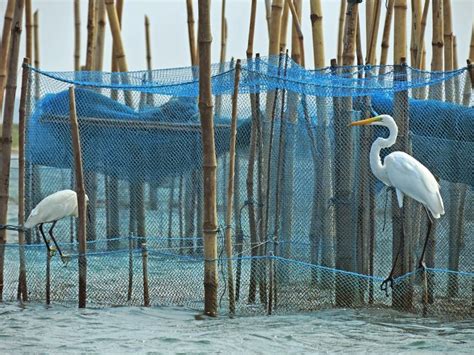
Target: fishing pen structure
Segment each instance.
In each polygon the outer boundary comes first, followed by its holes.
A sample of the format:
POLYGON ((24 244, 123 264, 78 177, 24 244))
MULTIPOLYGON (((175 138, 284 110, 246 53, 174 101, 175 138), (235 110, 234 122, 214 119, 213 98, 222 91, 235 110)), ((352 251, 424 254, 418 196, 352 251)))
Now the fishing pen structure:
MULTIPOLYGON (((213 98, 220 103, 214 119, 217 161, 217 206, 218 216, 219 312, 226 313, 229 305, 224 234, 230 228, 233 243, 232 274, 235 284, 235 314, 291 313, 334 307, 388 307, 422 314, 469 318, 474 313, 474 210, 474 164, 474 114, 469 67, 449 72, 427 72, 404 65, 331 67, 307 71, 285 55, 242 61, 237 103, 232 99, 236 77, 234 62, 211 66, 213 98), (402 131, 397 141, 406 142, 406 150, 428 167, 439 180, 446 213, 433 227, 426 257, 426 273, 415 268, 427 230, 427 215, 421 205, 407 198, 402 213, 398 208, 394 193, 373 178, 368 166, 370 145, 377 136, 388 134, 383 129, 346 127, 350 121, 384 113, 393 115, 402 131), (236 106, 237 120, 232 224, 225 225, 229 173, 232 103, 236 106), (404 243, 398 263, 394 287, 388 296, 378 288, 390 270, 400 242, 404 243), (399 239, 403 225, 405 238, 399 239)), ((74 189, 74 166, 69 113, 69 87, 74 86, 85 182, 91 219, 87 226, 87 305, 181 305, 202 310, 204 290, 202 222, 202 151, 196 67, 123 73, 87 72, 45 72, 27 66, 25 153, 25 216, 45 196, 62 189, 74 189)), ((49 257, 38 233, 27 231, 25 246, 14 242, 5 244, 3 300, 17 299, 20 259, 25 268, 28 301, 74 304, 78 297, 78 240, 74 219, 58 221, 55 234, 64 252, 72 257, 66 267, 58 257, 49 257)))

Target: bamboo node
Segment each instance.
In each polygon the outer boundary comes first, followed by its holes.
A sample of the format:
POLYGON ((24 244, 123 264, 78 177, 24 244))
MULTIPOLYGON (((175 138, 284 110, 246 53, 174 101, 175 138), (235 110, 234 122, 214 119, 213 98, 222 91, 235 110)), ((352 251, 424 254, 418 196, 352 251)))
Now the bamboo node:
POLYGON ((324 18, 323 17, 322 15, 314 14, 314 13, 310 15, 310 19, 312 24, 314 24, 316 21, 320 21, 324 18))

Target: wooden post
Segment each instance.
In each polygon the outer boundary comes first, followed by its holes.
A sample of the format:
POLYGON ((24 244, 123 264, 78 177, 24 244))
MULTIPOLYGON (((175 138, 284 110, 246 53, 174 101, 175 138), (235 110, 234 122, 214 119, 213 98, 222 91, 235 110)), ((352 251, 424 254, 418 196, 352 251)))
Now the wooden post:
POLYGON ((76 71, 80 71, 81 67, 80 57, 81 47, 81 32, 80 9, 80 0, 74 0, 74 17, 75 21, 74 34, 74 70, 76 71))
MULTIPOLYGON (((432 12, 433 18, 432 17, 433 25, 432 50, 432 56, 431 71, 443 71, 443 49, 444 45, 443 38, 443 0, 433 0, 433 8, 432 12)), ((430 86, 429 96, 431 99, 442 100, 443 96, 442 88, 442 84, 438 84, 430 86)))
POLYGON ((172 178, 170 191, 168 203, 168 248, 170 249, 172 248, 173 228, 173 208, 174 200, 175 182, 175 178, 172 178))
POLYGON ((374 5, 373 12, 372 21, 370 25, 370 30, 367 31, 371 33, 370 34, 369 40, 367 44, 366 63, 376 65, 376 46, 378 34, 380 20, 381 0, 375 0, 374 5))
POLYGON ((46 252, 46 271, 45 275, 46 281, 45 290, 46 298, 45 300, 47 305, 50 305, 51 283, 51 255, 48 249, 46 252))
POLYGON ((415 67, 416 63, 417 53, 418 50, 417 45, 421 24, 422 9, 421 6, 421 0, 411 0, 411 20, 410 51, 410 62, 411 66, 415 67))
POLYGON ((269 39, 271 36, 271 28, 272 10, 271 8, 272 0, 265 0, 265 7, 266 19, 268 34, 269 39))
MULTIPOLYGON (((443 6, 444 46, 444 71, 453 71, 453 45, 454 47, 453 38, 452 18, 451 9, 451 0, 443 0, 443 6)), ((448 102, 454 102, 454 90, 453 79, 445 81, 445 100, 448 102)))
MULTIPOLYGON (((22 80, 20 104, 19 119, 19 143, 18 190, 18 223, 20 226, 24 224, 25 220, 25 127, 27 99, 29 84, 29 71, 28 67, 29 63, 29 58, 24 58, 22 72, 22 80)), ((18 234, 19 242, 19 256, 20 262, 19 269, 18 300, 25 302, 28 301, 27 280, 26 276, 25 253, 24 247, 25 241, 25 234, 23 230, 19 230, 18 234)))
POLYGON ((381 48, 381 52, 380 65, 386 65, 387 63, 388 52, 389 46, 389 42, 391 27, 392 18, 394 5, 395 0, 389 0, 387 4, 386 16, 385 18, 382 39, 381 48))
POLYGON ((197 45, 196 41, 194 25, 195 23, 193 9, 193 1, 191 0, 187 0, 186 5, 187 3, 187 15, 188 35, 190 51, 191 64, 193 67, 198 65, 199 63, 199 59, 197 49, 197 45))
POLYGON ((286 2, 284 6, 282 15, 281 20, 280 42, 279 49, 280 52, 284 52, 286 50, 287 44, 287 32, 288 26, 289 10, 289 6, 287 2, 286 2))
POLYGON ((217 299, 218 273, 217 266, 217 223, 216 188, 216 170, 217 166, 215 149, 212 95, 211 82, 211 47, 212 39, 210 23, 210 0, 199 0, 199 26, 198 30, 199 50, 199 104, 202 136, 203 152, 204 207, 203 220, 203 226, 205 269, 204 281, 205 297, 205 304, 204 313, 210 316, 217 316, 217 299))
POLYGON ((120 23, 118 15, 117 9, 114 5, 114 0, 104 0, 105 2, 107 13, 112 34, 115 51, 114 50, 115 59, 117 62, 118 70, 122 72, 128 72, 128 67, 127 63, 121 35, 120 23))
MULTIPOLYGON (((8 78, 6 88, 5 101, 5 105, 3 121, 1 155, 1 164, 0 203, 0 224, 7 224, 7 218, 9 191, 10 173, 12 134, 12 126, 14 111, 17 83, 17 77, 20 42, 20 37, 22 30, 22 23, 24 7, 24 0, 17 0, 14 13, 13 22, 11 29, 10 57, 9 62, 8 78)), ((6 230, 1 228, 0 233, 0 301, 2 300, 3 292, 5 246, 6 240, 6 230)))
POLYGON ((225 233, 225 240, 227 263, 228 295, 229 299, 229 311, 231 315, 235 315, 235 302, 234 283, 232 261, 232 242, 231 229, 233 205, 235 160, 236 140, 238 99, 241 64, 240 59, 236 63, 235 71, 234 88, 232 99, 232 115, 229 160, 229 170, 227 190, 227 201, 225 221, 226 226, 225 233))
POLYGON ((148 256, 147 247, 146 243, 142 243, 141 247, 142 251, 142 259, 143 279, 143 288, 144 306, 149 308, 150 304, 149 296, 148 277, 148 269, 147 264, 148 256))
POLYGON ((26 53, 25 53, 27 58, 33 58, 33 23, 32 4, 32 0, 25 0, 25 19, 26 41, 26 53))
POLYGON ((346 13, 347 4, 347 0, 340 0, 340 7, 339 16, 338 29, 337 50, 337 61, 338 65, 342 65, 342 60, 344 44, 344 33, 346 13))
POLYGON ((95 0, 89 0, 88 7, 88 11, 87 34, 87 42, 86 63, 85 65, 87 70, 91 71, 94 67, 93 63, 95 51, 96 43, 96 21, 95 16, 96 18, 95 7, 95 0))
POLYGON ((78 204, 78 215, 79 213, 78 223, 79 259, 78 257, 79 272, 79 308, 85 308, 87 295, 86 291, 87 283, 87 266, 86 251, 87 247, 86 240, 86 206, 84 185, 80 136, 76 110, 75 91, 73 86, 69 87, 71 132, 73 147, 75 169, 76 181, 76 188, 78 204))
POLYGON ((131 301, 133 292, 133 279, 134 273, 133 262, 134 242, 134 235, 131 233, 129 233, 128 240, 129 256, 128 271, 128 280, 127 297, 127 301, 131 301))
POLYGON ((8 57, 9 59, 10 40, 12 32, 11 31, 14 13, 15 8, 16 0, 8 0, 8 2, 5 11, 3 28, 2 39, 0 50, 0 116, 3 111, 4 90, 7 77, 8 57))
MULTIPOLYGON (((221 16, 221 32, 220 55, 220 60, 219 73, 223 72, 225 68, 226 53, 228 29, 227 28, 227 21, 225 16, 226 2, 225 0, 222 1, 221 16)), ((219 118, 222 114, 222 95, 217 95, 215 99, 215 116, 219 118)), ((225 183, 224 185, 223 191, 225 191, 225 183)), ((225 176, 225 173, 222 175, 225 176)), ((224 157, 225 160, 225 154, 224 157)))
POLYGON ((104 52, 105 46, 104 47, 105 37, 106 17, 106 13, 105 4, 104 0, 96 0, 96 6, 98 7, 97 16, 97 36, 96 34, 97 39, 96 43, 94 63, 94 69, 98 71, 103 71, 104 52))

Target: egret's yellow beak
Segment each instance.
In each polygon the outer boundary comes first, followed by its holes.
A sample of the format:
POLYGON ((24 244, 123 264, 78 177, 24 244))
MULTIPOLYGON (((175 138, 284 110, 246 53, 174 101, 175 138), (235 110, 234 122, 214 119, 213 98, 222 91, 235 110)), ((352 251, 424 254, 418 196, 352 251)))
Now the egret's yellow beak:
POLYGON ((367 125, 373 123, 373 122, 382 121, 382 120, 381 116, 376 116, 374 117, 358 121, 353 122, 348 125, 350 126, 354 126, 367 125))

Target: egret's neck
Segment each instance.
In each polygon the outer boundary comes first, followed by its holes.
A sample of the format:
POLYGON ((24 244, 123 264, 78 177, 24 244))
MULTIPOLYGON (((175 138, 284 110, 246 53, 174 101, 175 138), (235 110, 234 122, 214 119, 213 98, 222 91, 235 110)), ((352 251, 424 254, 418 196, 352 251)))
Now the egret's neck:
POLYGON ((372 145, 370 153, 370 162, 371 168, 375 176, 387 185, 391 185, 386 175, 385 168, 381 161, 380 154, 381 149, 390 147, 395 144, 398 133, 398 128, 394 121, 382 124, 389 129, 389 136, 386 138, 378 137, 372 145))

